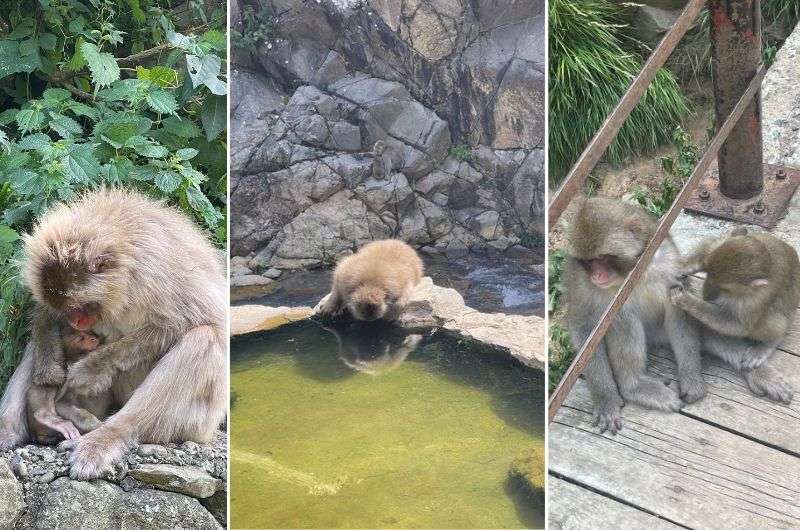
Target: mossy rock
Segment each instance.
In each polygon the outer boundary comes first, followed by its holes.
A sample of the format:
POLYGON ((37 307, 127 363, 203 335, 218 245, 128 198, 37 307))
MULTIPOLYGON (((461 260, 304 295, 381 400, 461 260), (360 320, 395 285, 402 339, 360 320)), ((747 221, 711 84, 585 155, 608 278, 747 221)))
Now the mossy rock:
POLYGON ((535 495, 544 494, 545 478, 544 447, 534 449, 527 455, 518 458, 512 461, 509 472, 509 477, 522 481, 535 495))

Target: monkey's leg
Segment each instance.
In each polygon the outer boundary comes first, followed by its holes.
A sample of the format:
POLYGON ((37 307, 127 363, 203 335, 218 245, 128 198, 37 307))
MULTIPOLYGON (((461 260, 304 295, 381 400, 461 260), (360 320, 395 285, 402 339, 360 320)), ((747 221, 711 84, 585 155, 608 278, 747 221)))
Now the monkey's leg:
POLYGON ((624 403, 618 391, 605 349, 605 345, 601 344, 597 348, 583 373, 590 390, 594 407, 593 416, 593 425, 599 428, 601 434, 607 430, 614 436, 622 427, 623 423, 620 410, 624 403))
POLYGON ((652 409, 668 411, 679 411, 683 405, 679 395, 660 380, 646 374, 646 350, 647 346, 644 326, 638 316, 629 312, 622 312, 616 318, 605 338, 608 356, 621 394, 626 403, 633 403, 652 409))
POLYGON ((772 400, 786 404, 790 404, 793 397, 793 389, 770 364, 766 363, 756 369, 742 372, 744 378, 752 392, 759 396, 765 396, 772 400))
POLYGON ((33 371, 34 351, 33 344, 29 344, 20 363, 17 367, 0 400, 0 450, 6 450, 22 444, 30 438, 26 416, 26 393, 31 381, 33 371))
POLYGON ((324 304, 320 308, 320 312, 323 317, 332 317, 337 315, 343 310, 343 301, 340 294, 337 289, 332 290, 324 304))
POLYGON ((717 333, 712 330, 704 330, 704 349, 724 360, 737 370, 744 371, 754 370, 766 363, 777 347, 777 343, 761 343, 740 338, 727 336, 717 333))
POLYGON ((81 437, 73 449, 71 457, 71 477, 85 479, 99 477, 116 462, 121 460, 130 445, 140 442, 162 443, 189 440, 204 442, 209 440, 225 415, 227 407, 226 375, 227 371, 226 336, 224 330, 209 326, 199 326, 188 331, 163 355, 123 407, 95 430, 81 437))
POLYGON ((160 356, 174 341, 173 333, 164 329, 148 326, 134 332, 88 353, 80 360, 72 364, 69 368, 65 385, 65 389, 73 392, 77 395, 90 395, 95 396, 109 389, 117 372, 123 372, 129 370, 138 365, 144 364, 160 356))
POLYGON ((706 389, 701 370, 701 335, 699 327, 696 322, 689 318, 679 309, 673 306, 666 306, 665 325, 670 344, 676 360, 680 390, 680 397, 687 403, 694 403, 706 395, 706 389))

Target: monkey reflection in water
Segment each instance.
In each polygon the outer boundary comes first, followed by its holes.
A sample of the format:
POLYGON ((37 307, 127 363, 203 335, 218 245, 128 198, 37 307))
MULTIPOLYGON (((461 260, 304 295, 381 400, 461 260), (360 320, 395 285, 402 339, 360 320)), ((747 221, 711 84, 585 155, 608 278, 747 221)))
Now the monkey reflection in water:
POLYGON ((401 364, 417 347, 422 339, 422 335, 410 333, 389 323, 380 321, 367 323, 363 322, 345 320, 334 323, 328 323, 322 327, 336 337, 338 345, 338 357, 346 365, 353 370, 371 375, 378 375, 389 372, 401 364))

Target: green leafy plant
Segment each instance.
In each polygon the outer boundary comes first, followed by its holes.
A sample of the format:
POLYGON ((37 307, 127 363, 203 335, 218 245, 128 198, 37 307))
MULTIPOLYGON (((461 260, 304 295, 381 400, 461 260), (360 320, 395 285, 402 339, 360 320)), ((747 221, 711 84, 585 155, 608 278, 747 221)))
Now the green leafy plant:
POLYGON ((568 330, 558 323, 551 323, 549 327, 548 366, 548 380, 550 392, 554 391, 569 366, 575 357, 575 353, 572 348, 568 330))
POLYGON ((242 27, 241 31, 234 29, 231 30, 231 42, 235 48, 243 50, 253 50, 268 40, 275 33, 275 20, 268 8, 265 5, 255 9, 252 5, 244 5, 241 13, 242 27))
POLYGON ((457 160, 464 162, 470 162, 473 157, 471 147, 464 144, 461 144, 450 147, 449 155, 457 160))
POLYGON ((54 201, 70 201, 84 190, 104 186, 124 186, 172 202, 194 218, 221 247, 225 243, 226 159, 225 141, 227 88, 225 69, 226 45, 223 8, 209 12, 193 9, 194 17, 188 24, 199 24, 188 30, 176 29, 166 0, 91 1, 63 0, 9 0, 0 11, 0 18, 8 24, 8 31, 0 34, 0 115, 0 354, 0 385, 11 371, 24 344, 27 296, 19 281, 20 237, 54 201))
MULTIPOLYGON (((643 64, 643 58, 628 49, 634 44, 624 33, 626 26, 620 22, 621 7, 606 0, 552 0, 549 4, 549 176, 555 183, 563 176, 598 129, 607 115, 617 103, 643 64)), ((668 70, 662 69, 657 75, 645 95, 625 123, 606 153, 607 160, 616 163, 631 155, 650 151, 669 140, 669 132, 689 110, 675 78, 668 70)))
POLYGON ((673 133, 673 141, 677 154, 673 157, 661 157, 662 168, 670 175, 662 180, 655 194, 643 189, 638 189, 633 192, 632 199, 651 214, 657 217, 663 216, 672 205, 677 195, 692 172, 700 157, 700 149, 694 143, 691 135, 680 127, 677 127, 673 133))

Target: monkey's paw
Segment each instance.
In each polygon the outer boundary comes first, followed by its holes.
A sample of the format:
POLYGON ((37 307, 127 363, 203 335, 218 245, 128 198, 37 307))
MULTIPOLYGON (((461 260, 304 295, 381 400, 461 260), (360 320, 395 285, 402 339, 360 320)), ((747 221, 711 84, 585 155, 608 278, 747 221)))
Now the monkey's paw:
POLYGON ((70 459, 70 477, 79 480, 88 480, 101 477, 114 472, 113 464, 121 460, 127 448, 125 441, 113 431, 101 428, 83 436, 76 441, 72 439, 69 444, 63 442, 60 447, 73 450, 70 459))
POLYGON ((342 313, 343 306, 336 301, 332 294, 329 294, 318 303, 313 312, 319 314, 322 318, 329 319, 335 317, 342 313))
POLYGON ((777 374, 769 374, 760 370, 754 370, 743 374, 750 390, 757 396, 766 397, 774 401, 785 404, 790 404, 793 398, 793 388, 777 374))
POLYGON ((706 385, 701 375, 698 374, 690 376, 685 376, 681 379, 679 384, 680 388, 680 398, 687 404, 693 403, 703 398, 706 394, 706 385))
POLYGON ((673 305, 679 306, 685 301, 688 296, 685 288, 681 283, 677 283, 669 286, 669 296, 670 300, 673 305))
POLYGON ((596 406, 593 415, 593 426, 598 427, 600 434, 602 434, 607 431, 612 435, 616 435, 622 428, 623 424, 622 417, 620 411, 620 407, 616 405, 606 405, 602 406, 596 406))
POLYGON ((110 364, 99 365, 98 363, 87 364, 86 359, 82 359, 71 366, 68 371, 65 383, 65 388, 80 396, 91 396, 100 394, 111 387, 114 372, 110 364))

